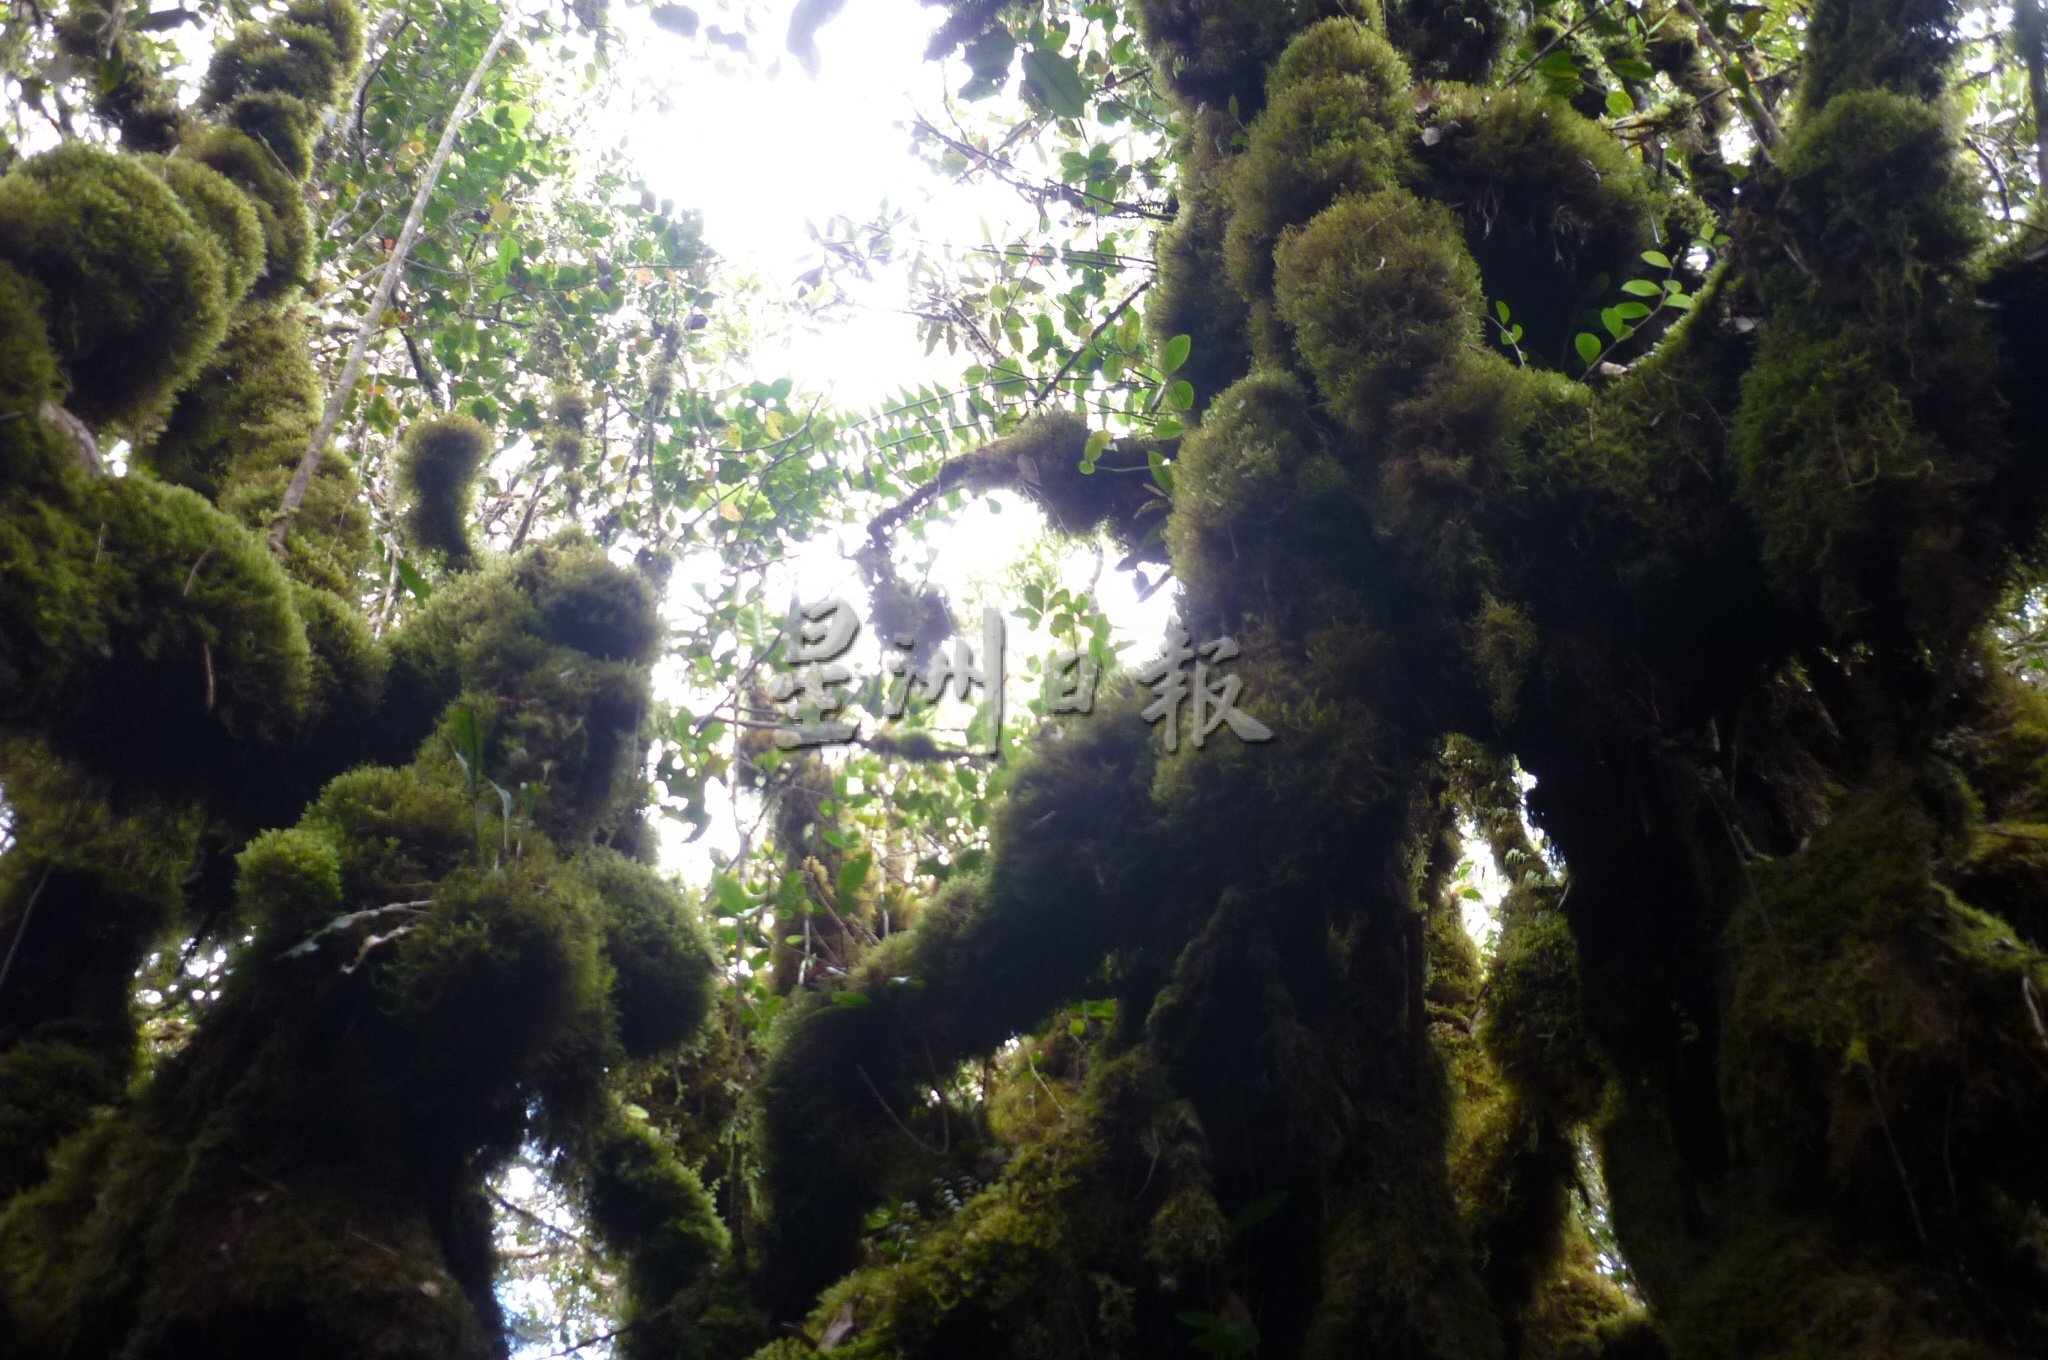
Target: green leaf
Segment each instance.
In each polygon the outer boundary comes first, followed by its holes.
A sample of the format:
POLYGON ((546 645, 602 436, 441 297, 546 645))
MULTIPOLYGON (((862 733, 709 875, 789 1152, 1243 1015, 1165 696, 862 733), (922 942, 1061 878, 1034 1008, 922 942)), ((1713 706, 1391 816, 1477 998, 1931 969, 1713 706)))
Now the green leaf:
POLYGON ((1112 435, 1107 429, 1092 431, 1085 445, 1082 461, 1084 465, 1092 467, 1112 441, 1112 435))
POLYGON ((1641 258, 1646 262, 1657 268, 1669 269, 1673 267, 1670 258, 1663 253, 1655 250, 1641 251, 1641 258))
POLYGON ((1150 471, 1156 485, 1169 497, 1174 494, 1174 478, 1173 471, 1159 451, 1155 449, 1148 452, 1150 471))
POLYGON ((1575 348, 1583 363, 1590 365, 1598 358, 1603 348, 1597 336, 1582 331, 1574 339, 1575 348))
POLYGON ((432 591, 428 583, 412 563, 402 558, 395 561, 395 568, 399 579, 409 593, 422 602, 426 602, 431 596, 432 591))
POLYGON ((738 916, 746 914, 753 906, 752 901, 737 878, 725 873, 719 873, 714 876, 714 891, 719 907, 728 915, 738 916))
POLYGON ((848 860, 842 867, 837 877, 837 890, 842 906, 857 894, 865 882, 871 869, 873 860, 872 852, 865 851, 848 860))
POLYGON ((1055 115, 1061 117, 1080 117, 1085 111, 1088 95, 1088 87, 1081 76, 1076 62, 1053 47, 1033 46, 1022 57, 1022 68, 1027 89, 1055 115))
POLYGON ((1186 334, 1180 334, 1171 338, 1166 345, 1163 358, 1164 371, 1169 374, 1178 370, 1186 361, 1192 349, 1192 338, 1186 334))
POLYGON ((1646 304, 1638 301, 1625 301, 1606 310, 1626 320, 1637 320, 1651 315, 1653 309, 1646 304))
POLYGON ((1500 322, 1505 324, 1510 320, 1511 314, 1508 304, 1501 300, 1496 300, 1494 306, 1500 322))
POLYGON ((1658 297, 1664 290, 1657 284, 1648 280, 1632 279, 1620 284, 1621 291, 1639 297, 1658 297))
POLYGON ((1013 61, 1016 47, 1015 37, 1006 29, 997 25, 964 47, 963 55, 975 76, 991 82, 999 82, 1006 76, 1013 61))
POLYGON ((1618 315, 1617 309, 1610 307, 1602 311, 1601 316, 1602 324, 1614 339, 1618 341, 1624 338, 1628 332, 1626 320, 1618 315))
POLYGON ((1625 90, 1616 89, 1608 92, 1605 101, 1606 112, 1615 117, 1626 117, 1635 111, 1634 101, 1625 90))
POLYGON ((467 783, 473 791, 481 773, 482 757, 482 736, 474 711, 465 705, 455 709, 450 719, 450 740, 462 765, 467 783))
POLYGON ((1170 390, 1168 400, 1173 407, 1180 410, 1190 410, 1195 402, 1195 391, 1191 383, 1185 380, 1180 380, 1175 382, 1170 390))
POLYGON ((856 991, 840 991, 832 994, 832 1004, 845 1009, 857 1009, 870 1005, 872 1000, 867 994, 856 991))

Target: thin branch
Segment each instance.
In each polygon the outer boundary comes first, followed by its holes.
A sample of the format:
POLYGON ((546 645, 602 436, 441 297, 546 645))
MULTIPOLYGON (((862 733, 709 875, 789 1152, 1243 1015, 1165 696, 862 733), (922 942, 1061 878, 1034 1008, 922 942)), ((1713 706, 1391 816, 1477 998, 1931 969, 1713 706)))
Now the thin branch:
POLYGON ((1093 328, 1084 343, 1071 352, 1061 366, 1039 389, 1032 400, 1032 410, 1039 409, 1063 380, 1069 375, 1082 356, 1090 352, 1103 333, 1123 316, 1152 285, 1153 280, 1149 279, 1139 285, 1114 309, 1093 328))
POLYGON ((361 375, 368 346, 392 300, 407 259, 419 236, 427 204, 452 152, 466 112, 475 97, 485 75, 518 19, 518 11, 508 3, 503 19, 484 50, 450 112, 436 151, 424 174, 369 309, 357 331, 341 376, 327 400, 320 424, 312 436, 288 486, 270 536, 271 549, 282 556, 295 517, 341 415, 342 408, 361 375))
MULTIPOLYGON (((1773 159, 1769 153, 1782 137, 1781 129, 1762 99, 1752 91, 1743 92, 1737 102, 1748 117, 1766 159, 1773 159)), ((1747 67, 1739 67, 1739 59, 1726 48, 1691 0, 1676 0, 1677 8, 1694 23, 1702 40, 1712 49, 1724 72, 1740 70, 1747 74, 1747 67)))

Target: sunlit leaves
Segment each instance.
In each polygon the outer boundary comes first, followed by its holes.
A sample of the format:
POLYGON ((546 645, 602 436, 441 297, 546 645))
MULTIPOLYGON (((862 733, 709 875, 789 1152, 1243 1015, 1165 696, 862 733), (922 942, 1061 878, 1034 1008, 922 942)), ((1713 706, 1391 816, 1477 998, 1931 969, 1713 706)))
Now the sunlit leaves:
POLYGON ((1060 51, 1057 46, 1038 44, 1025 51, 1021 63, 1026 90, 1030 97, 1058 117, 1078 118, 1086 111, 1088 88, 1074 59, 1060 51))

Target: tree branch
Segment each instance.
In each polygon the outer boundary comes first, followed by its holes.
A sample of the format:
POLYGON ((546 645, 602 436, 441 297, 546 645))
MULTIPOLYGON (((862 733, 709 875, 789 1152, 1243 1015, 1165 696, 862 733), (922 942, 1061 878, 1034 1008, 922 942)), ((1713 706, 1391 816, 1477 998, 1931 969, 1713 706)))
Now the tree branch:
POLYGON ((426 206, 451 154, 465 114, 493 60, 509 36, 519 13, 508 4, 502 21, 483 52, 452 109, 433 157, 424 173, 399 236, 387 260, 376 294, 356 333, 339 382, 329 394, 319 426, 315 430, 289 484, 271 532, 270 545, 274 553, 283 554, 294 518, 310 487, 311 480, 325 452, 346 401, 361 375, 368 346, 389 306, 408 257, 420 233, 426 206))

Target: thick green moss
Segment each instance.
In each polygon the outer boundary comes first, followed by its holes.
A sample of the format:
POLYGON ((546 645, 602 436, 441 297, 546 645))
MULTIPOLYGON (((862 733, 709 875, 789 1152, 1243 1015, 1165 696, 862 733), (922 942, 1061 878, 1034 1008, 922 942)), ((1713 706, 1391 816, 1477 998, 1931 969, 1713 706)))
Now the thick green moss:
POLYGON ((1510 898, 1509 916, 1487 976, 1485 1015, 1479 1027, 1480 1042, 1506 1082, 1536 1113, 1560 1127, 1588 1122, 1600 1110, 1605 1078, 1592 1052, 1581 1018, 1577 955, 1565 917, 1545 900, 1554 894, 1523 891, 1510 898))
MULTIPOLYGON (((305 319, 299 312, 281 304, 245 309, 211 360, 176 403, 158 436, 138 451, 138 460, 158 475, 215 499, 221 509, 257 533, 268 530, 320 414, 321 392, 308 355, 305 319)), ((344 454, 330 449, 317 468, 286 550, 285 567, 296 579, 338 596, 354 596, 371 550, 370 523, 355 468, 344 454)))
POLYGON ((1952 124, 1943 110, 1918 99, 1883 91, 1856 91, 1832 100, 1799 123, 1778 157, 1785 188, 1780 229, 1795 235, 1805 274, 1850 294, 1845 300, 1867 311, 1887 307, 1952 282, 1982 244, 1984 231, 1979 187, 1960 160, 1952 124))
POLYGON ((537 612, 540 636, 550 642, 604 660, 647 665, 653 661, 661 640, 656 595, 651 583, 639 573, 622 570, 597 552, 558 552, 545 570, 529 573, 527 581, 537 612))
POLYGON ((516 1135, 536 1083, 558 1077, 579 1087, 590 1075, 573 1069, 602 1055, 610 1021, 604 1003, 610 976, 600 949, 596 900, 571 870, 549 863, 543 845, 528 844, 519 863, 491 871, 460 870, 439 881, 431 903, 407 922, 414 928, 395 941, 375 980, 389 1024, 376 1036, 403 1107, 430 1121, 454 1145, 484 1139, 508 1153, 500 1129, 516 1135))
POLYGON ((168 1360, 202 1354, 244 1360, 279 1354, 400 1360, 483 1360, 496 1352, 471 1300, 439 1261, 429 1215, 385 1191, 330 1172, 294 1174, 251 1152, 235 1167, 191 1160, 182 1147, 129 1117, 106 1123, 67 1147, 58 1174, 43 1189, 17 1200, 0 1220, 0 1287, 24 1354, 38 1356, 128 1355, 168 1360))
MULTIPOLYGON (((52 351, 42 317, 46 298, 38 285, 5 263, 0 261, 0 347, 0 403, 10 415, 36 410, 43 402, 60 398, 63 391, 63 379, 56 356, 52 351)), ((11 479, 18 469, 8 466, 0 469, 0 478, 11 479)))
POLYGON ((295 583, 294 598, 297 612, 304 624, 312 657, 311 686, 307 717, 310 724, 335 724, 347 720, 359 720, 371 714, 382 696, 390 664, 388 651, 372 632, 361 610, 351 602, 322 589, 295 583))
POLYGON ((119 129, 124 150, 146 153, 163 152, 175 145, 182 121, 176 90, 158 71, 159 61, 123 20, 116 26, 117 5, 80 0, 58 16, 53 27, 57 43, 67 57, 91 70, 92 111, 119 129))
POLYGON ((1671 1351, 1652 1319, 1604 1270, 1582 1231, 1574 1231, 1553 1275, 1543 1281, 1518 1320, 1521 1351, 1526 1360, 1669 1360, 1671 1351))
POLYGON ((563 1160, 584 1197, 595 1233, 624 1260, 625 1292, 619 1314, 627 1330, 619 1345, 626 1360, 667 1360, 720 1355, 719 1343, 752 1345, 765 1329, 740 1300, 724 1299, 724 1316, 707 1328, 707 1296, 730 1248, 729 1236, 698 1176, 680 1159, 673 1145, 641 1117, 615 1105, 563 1160))
POLYGON ((1412 173, 1413 107, 1408 69, 1385 40, 1363 25, 1334 19, 1307 31, 1289 46, 1273 76, 1271 103, 1251 127, 1248 148, 1227 166, 1228 225, 1224 252, 1230 277, 1247 299, 1263 298, 1272 279, 1273 250, 1284 228, 1305 223, 1340 197, 1390 188, 1412 173))
POLYGON ((650 868, 608 850, 591 850, 579 862, 579 871, 600 899, 604 956, 615 974, 611 992, 620 1043, 630 1057, 647 1057, 681 1045, 699 1029, 710 1008, 714 983, 708 940, 686 896, 650 868))
POLYGON ((1577 364, 1569 358, 1572 335, 1580 329, 1581 313, 1613 301, 1619 281, 1646 271, 1638 252, 1654 244, 1662 207, 1640 163, 1598 124, 1522 87, 1491 92, 1449 83, 1434 88, 1426 117, 1434 134, 1421 154, 1429 193, 1455 209, 1464 225, 1465 240, 1478 264, 1487 300, 1505 301, 1526 333, 1523 348, 1539 361, 1558 367, 1577 364))
POLYGON ((1430 3, 1426 0, 1396 0, 1386 8, 1386 32, 1424 78, 1482 83, 1492 71, 1515 32, 1515 15, 1499 0, 1456 0, 1452 3, 1430 3))
POLYGON ((266 26, 244 24, 215 52, 202 90, 201 107, 209 110, 231 107, 240 97, 272 93, 294 96, 310 107, 332 103, 340 91, 342 80, 361 58, 364 35, 361 14, 351 0, 292 0, 281 16, 266 26))
POLYGON ((126 1052, 98 1044, 82 1044, 59 1038, 33 1038, 15 1041, 0 1051, 0 1197, 9 1197, 43 1180, 48 1155, 67 1137, 88 1124, 97 1110, 114 1108, 124 1095, 132 1065, 126 1052))
POLYGON ((265 246, 262 222, 251 199, 223 174, 191 158, 171 157, 153 162, 153 168, 161 174, 193 219, 210 235, 220 249, 224 268, 223 296, 230 308, 241 300, 264 270, 265 246))
POLYGON ((470 532, 476 478, 489 454, 489 433, 481 423, 465 415, 450 415, 419 421, 407 430, 398 452, 397 475, 403 502, 399 527, 416 549, 433 554, 457 569, 467 566, 473 554, 470 532))
POLYGON ((206 771, 187 762, 219 758, 225 740, 283 736, 298 721, 308 700, 311 658, 289 583, 260 541, 190 491, 133 477, 77 484, 66 501, 19 497, 0 505, 0 630, 10 642, 0 661, 0 686, 12 726, 36 728, 106 773, 152 780, 204 779, 206 771))
POLYGON ((1223 258, 1227 213, 1219 168, 1183 179, 1177 219, 1154 240, 1159 274, 1147 300, 1146 320, 1154 345, 1161 349, 1178 335, 1189 335, 1192 347, 1178 374, 1194 385, 1198 412, 1250 368, 1249 315, 1244 296, 1230 283, 1223 258))
POLYGON ((1015 1030, 1029 1028, 1055 1006, 1084 993, 1117 930, 1152 900, 1144 886, 1164 869, 1149 853, 1153 826, 1149 729, 1136 715, 1136 695, 1106 693, 1084 727, 1050 735, 1016 777, 997 820, 987 881, 963 880, 923 908, 915 926, 868 954, 848 986, 867 1002, 794 1008, 760 1084, 761 1134, 774 1236, 764 1272, 768 1300, 779 1312, 801 1311, 824 1284, 852 1265, 860 1218, 900 1176, 931 1176, 930 1157, 903 1135, 896 1121, 928 1119, 922 1093, 963 1057, 991 1051, 1015 1030))
POLYGON ((263 230, 265 268, 251 291, 256 298, 276 298, 295 290, 311 278, 312 230, 302 187, 264 145, 231 128, 222 126, 208 129, 184 141, 178 154, 218 171, 248 195, 263 230))
POLYGON ((0 179, 0 257, 42 287, 48 335, 69 385, 69 409, 86 421, 141 421, 158 410, 201 366, 225 329, 227 310, 223 253, 212 233, 201 230, 170 188, 140 162, 75 143, 33 157, 0 179))
POLYGON ((1998 1351, 1956 1336, 1965 1305, 1960 1299, 1941 1299, 1913 1272, 1866 1258, 1853 1245, 1830 1241, 1824 1233, 1791 1225, 1763 1223, 1734 1245, 1702 1279, 1697 1302, 1668 1322, 1674 1355, 1748 1355, 1763 1360, 1831 1360, 1867 1356, 1897 1357, 1901 1360, 1979 1360, 1998 1351))
POLYGON ((588 397, 580 390, 570 386, 557 386, 551 397, 547 429, 545 434, 547 454, 559 465, 567 470, 580 466, 584 450, 584 438, 589 409, 588 397))
POLYGON ((1129 1305, 1111 1306, 1130 1290, 1110 1273, 1141 1250, 1148 1215, 1155 1247, 1162 1217, 1173 1222, 1176 1176, 1172 1150, 1184 1140, 1172 1131, 1178 1117, 1153 1067, 1138 1053, 1102 1062, 1068 1115, 1042 1139, 1021 1149, 993 1184, 919 1235, 903 1263, 858 1271, 822 1294, 805 1330, 815 1337, 837 1319, 851 1317, 852 1329, 833 1353, 871 1360, 907 1360, 968 1354, 1015 1358, 1081 1353, 1127 1339, 1129 1305))
POLYGON ((136 968, 182 915, 187 881, 194 874, 200 817, 188 808, 172 811, 144 805, 118 809, 106 799, 104 784, 34 741, 11 740, 0 746, 0 778, 5 780, 13 840, 0 862, 0 939, 7 940, 7 987, 0 991, 0 1198, 41 1181, 47 1156, 101 1107, 118 1103, 140 1053, 130 995, 136 968))
POLYGON ((1276 262, 1275 293, 1279 314, 1294 331, 1295 342, 1332 413, 1354 431, 1369 438, 1382 432, 1391 405, 1418 391, 1429 372, 1478 340, 1481 294, 1478 273, 1448 210, 1396 188, 1367 196, 1345 198, 1281 240, 1276 262))
POLYGON ((541 790, 534 815, 540 825, 565 845, 578 844, 602 823, 624 792, 639 785, 640 726, 648 706, 646 667, 633 656, 644 656, 658 632, 651 591, 631 573, 610 564, 598 547, 580 539, 564 539, 443 584, 430 605, 391 638, 393 670, 384 720, 400 733, 424 730, 467 685, 484 744, 484 775, 515 791, 524 782, 541 790))
POLYGON ((227 124, 265 147, 283 168, 295 178, 304 179, 310 174, 313 163, 314 142, 318 129, 318 116, 308 102, 282 90, 246 93, 234 99, 227 109, 227 124))
POLYGON ((1239 116, 1248 117, 1259 108, 1268 65, 1280 54, 1294 34, 1319 19, 1350 13, 1375 29, 1381 28, 1378 0, 1139 0, 1136 19, 1148 50, 1155 55, 1168 88, 1189 106, 1205 104, 1216 109, 1233 108, 1239 116))
POLYGON ((1218 396, 1199 428, 1185 440, 1176 471, 1174 507, 1166 532, 1168 546, 1192 603, 1229 621, 1285 618, 1309 602, 1298 595, 1302 572, 1353 542, 1369 511, 1330 442, 1309 417, 1309 394, 1293 375, 1261 369, 1218 396))
POLYGON ((1802 65, 1799 101, 1802 110, 1816 110, 1840 93, 1861 88, 1883 88, 1922 100, 1936 100, 1945 89, 1957 34, 1958 7, 1946 0, 1818 0, 1807 21, 1809 35, 1802 65))
POLYGON ((1978 504, 2001 475, 2006 456, 1994 383, 1997 363, 1981 313, 1961 296, 1963 266, 1975 242, 1978 207, 1939 113, 1900 94, 1861 92, 1843 96, 1803 122, 1781 155, 1786 185, 1780 211, 1765 218, 1761 236, 1775 248, 1767 279, 1784 298, 1744 387, 1732 439, 1742 502, 1758 523, 1766 561, 1785 596, 1819 616, 1838 638, 1855 637, 1892 654, 1927 644, 1958 647, 1989 603, 2006 545, 2004 524, 1978 504))

